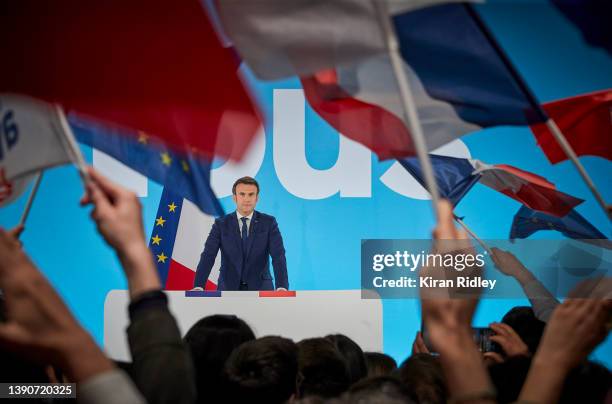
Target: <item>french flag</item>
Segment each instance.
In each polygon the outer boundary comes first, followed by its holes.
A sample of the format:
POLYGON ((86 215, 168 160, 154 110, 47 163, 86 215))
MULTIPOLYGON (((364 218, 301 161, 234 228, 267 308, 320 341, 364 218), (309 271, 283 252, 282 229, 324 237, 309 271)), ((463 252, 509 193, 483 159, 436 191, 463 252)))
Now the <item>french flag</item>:
MULTIPOLYGON (((557 100, 543 104, 544 111, 556 122, 574 151, 579 156, 587 155, 596 156, 612 160, 612 88, 557 100)), ((531 129, 537 140, 538 144, 550 162, 554 164, 567 160, 568 157, 545 124, 534 124, 531 129)))
MULTIPOLYGON (((474 159, 467 159, 430 154, 430 158, 441 196, 450 200, 455 207, 466 193, 478 182, 495 190, 519 202, 528 208, 557 217, 562 217, 568 214, 576 206, 583 202, 583 200, 557 190, 554 184, 539 175, 509 165, 501 164, 490 165, 474 159)), ((401 164, 420 184, 424 185, 423 173, 420 163, 416 157, 399 160, 401 164)))
MULTIPOLYGON (((433 150, 467 133, 498 125, 528 125, 547 120, 545 116, 471 5, 463 4, 444 4, 394 15, 393 19, 403 61, 404 72, 410 84, 419 119, 424 131, 428 149, 433 150)), ((339 132, 371 149, 382 159, 415 156, 415 152, 390 59, 382 53, 356 64, 339 66, 302 78, 305 95, 313 109, 339 132)))
MULTIPOLYGON (((190 201, 179 196, 168 188, 164 188, 154 222, 149 242, 149 246, 154 258, 162 285, 167 290, 189 290, 193 288, 196 270, 205 241, 215 220, 214 216, 203 212, 190 201)), ((220 267, 220 254, 219 254, 206 284, 205 290, 216 290, 220 267)))

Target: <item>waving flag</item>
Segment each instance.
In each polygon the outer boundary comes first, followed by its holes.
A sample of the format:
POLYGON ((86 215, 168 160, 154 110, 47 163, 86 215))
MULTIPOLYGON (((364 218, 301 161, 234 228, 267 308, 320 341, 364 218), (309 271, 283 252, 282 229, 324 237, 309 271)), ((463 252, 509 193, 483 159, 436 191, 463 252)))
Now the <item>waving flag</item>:
POLYGON ((552 0, 552 2, 581 32, 586 42, 594 46, 600 47, 604 49, 612 56, 612 26, 610 23, 610 17, 612 14, 612 3, 606 0, 552 0))
MULTIPOLYGON (((196 206, 172 191, 172 186, 164 188, 160 201, 149 243, 162 285, 167 290, 190 290, 193 286, 198 262, 207 236, 214 222, 214 212, 202 212, 196 206)), ((220 260, 218 256, 206 286, 205 290, 215 290, 220 268, 220 260)))
MULTIPOLYGON (((559 217, 563 216, 584 201, 557 190, 554 184, 542 177, 515 167, 503 164, 489 165, 477 160, 466 159, 430 154, 434 174, 441 196, 450 200, 456 206, 464 195, 479 181, 483 184, 518 201, 527 207, 559 217)), ((420 163, 416 158, 398 160, 402 165, 420 184, 424 186, 424 181, 420 163)))
POLYGON ((196 149, 198 153, 236 159, 242 156, 260 125, 255 109, 237 74, 234 54, 221 46, 199 0, 176 0, 171 3, 161 0, 101 0, 97 1, 61 0, 50 2, 31 0, 6 0, 0 7, 0 37, 4 38, 2 50, 4 63, 0 63, 0 91, 26 94, 49 101, 61 103, 65 110, 130 129, 122 132, 127 134, 142 131, 157 137, 169 145, 184 150, 196 149))
MULTIPOLYGON (((612 161, 612 89, 591 93, 559 100, 543 104, 543 108, 551 118, 555 121, 578 156, 587 155, 599 156, 612 161)), ((555 164, 569 159, 546 126, 541 124, 534 124, 531 128, 540 146, 551 163, 555 164)))
POLYGON ((523 239, 528 237, 534 233, 541 230, 552 230, 560 232, 569 238, 580 239, 606 239, 608 238, 577 212, 572 209, 568 214, 561 218, 535 211, 524 206, 523 205, 515 215, 510 232, 510 239, 514 239, 518 238, 523 239))
MULTIPOLYGON (((435 149, 467 133, 498 125, 525 125, 544 121, 546 117, 534 107, 527 90, 518 80, 474 10, 469 5, 445 4, 397 14, 393 17, 404 65, 404 72, 410 83, 413 97, 429 150, 435 149)), ((415 153, 390 61, 386 55, 378 55, 351 66, 341 66, 301 78, 305 93, 313 109, 341 133, 373 150, 381 159, 411 156, 415 153)))
MULTIPOLYGON (((387 48, 378 21, 377 10, 373 1, 353 0, 295 0, 233 1, 217 1, 218 13, 225 33, 230 37, 243 59, 260 79, 273 80, 296 75, 308 75, 330 67, 351 64, 377 54, 386 53, 387 48)), ((438 4, 462 0, 385 0, 391 13, 398 13, 438 4)))
POLYGON ((54 166, 71 163, 73 159, 73 153, 69 143, 69 133, 65 133, 60 124, 58 112, 50 104, 24 96, 12 94, 0 94, 0 136, 2 140, 0 144, 0 204, 6 204, 16 199, 26 188, 35 173, 54 166))
POLYGON ((476 172, 481 175, 481 183, 520 202, 529 208, 555 216, 562 217, 569 213, 573 208, 583 202, 583 200, 564 193, 557 190, 554 184, 540 176, 517 168, 512 166, 503 164, 489 165, 476 160, 475 162, 476 172))
POLYGON ((213 215, 221 215, 223 211, 210 185, 210 162, 204 158, 188 153, 175 152, 164 144, 142 132, 135 136, 96 125, 71 114, 69 120, 78 141, 101 151, 107 154, 162 185, 171 187, 174 193, 193 202, 203 212, 213 215))
MULTIPOLYGON (((474 173, 475 169, 470 160, 461 158, 430 154, 430 158, 434 172, 435 177, 441 197, 448 199, 455 207, 463 197, 480 179, 480 175, 474 173)), ((421 165, 417 158, 409 158, 398 161, 421 185, 425 186, 421 165)))

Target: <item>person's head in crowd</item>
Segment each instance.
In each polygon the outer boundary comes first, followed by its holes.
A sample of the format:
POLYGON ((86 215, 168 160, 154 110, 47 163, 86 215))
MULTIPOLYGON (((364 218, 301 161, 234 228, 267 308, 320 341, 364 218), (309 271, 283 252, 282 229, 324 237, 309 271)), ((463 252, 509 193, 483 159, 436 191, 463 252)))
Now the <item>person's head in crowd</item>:
POLYGON ((389 376, 379 376, 366 378, 352 385, 344 397, 343 397, 347 403, 362 404, 410 404, 414 403, 411 397, 410 392, 406 386, 396 378, 389 376))
POLYGON ((226 393, 232 402, 242 403, 251 402, 272 404, 277 403, 284 403, 296 394, 298 367, 298 350, 296 344, 291 340, 276 336, 270 336, 246 342, 234 350, 226 363, 224 374, 227 381, 226 393))
POLYGON ((403 362, 399 368, 397 374, 400 380, 408 389, 411 393, 411 397, 416 401, 420 403, 439 404, 446 403, 448 395, 445 378, 439 360, 430 354, 421 353, 414 354, 403 362))
MULTIPOLYGON (((603 403, 607 394, 612 388, 612 375, 607 368, 595 362, 587 361, 572 369, 565 380, 559 402, 561 404, 584 403, 603 403)), ((497 394, 499 404, 515 402, 519 397, 521 390, 526 379, 531 365, 531 358, 519 356, 509 358, 504 362, 492 365, 488 369, 497 394)))
POLYGON ((531 358, 526 356, 513 356, 500 363, 495 363, 488 367, 489 375, 497 393, 498 403, 511 403, 518 399, 521 389, 526 379, 531 363, 531 358))
POLYGON ((570 371, 565 380, 559 404, 582 403, 609 403, 609 401, 605 401, 607 395, 612 389, 612 374, 606 367, 598 363, 590 361, 586 361, 570 371))
POLYGON ((313 338, 303 340, 298 343, 298 360, 300 376, 298 379, 298 392, 300 397, 316 396, 327 397, 334 397, 343 393, 350 386, 350 381, 348 367, 345 359, 333 343, 329 340, 325 338, 313 338))
POLYGON ((381 376, 386 376, 390 374, 397 369, 397 364, 395 360, 391 357, 383 353, 375 352, 365 352, 364 354, 366 361, 368 372, 368 377, 381 376))
POLYGON ((191 352, 196 372, 196 382, 198 389, 199 402, 209 402, 215 397, 222 398, 223 393, 219 388, 222 378, 223 368, 232 351, 243 343, 255 339, 254 333, 245 321, 233 315, 213 315, 201 319, 192 326, 185 336, 184 340, 191 352))
POLYGON ((368 372, 366 360, 363 352, 357 343, 348 337, 342 334, 334 334, 324 337, 333 343, 345 359, 348 366, 350 382, 352 384, 367 376, 368 372))
POLYGON ((531 354, 535 353, 542 337, 546 323, 545 323, 537 318, 532 308, 527 306, 516 306, 507 312, 502 319, 502 323, 509 325, 520 337, 527 346, 531 354))

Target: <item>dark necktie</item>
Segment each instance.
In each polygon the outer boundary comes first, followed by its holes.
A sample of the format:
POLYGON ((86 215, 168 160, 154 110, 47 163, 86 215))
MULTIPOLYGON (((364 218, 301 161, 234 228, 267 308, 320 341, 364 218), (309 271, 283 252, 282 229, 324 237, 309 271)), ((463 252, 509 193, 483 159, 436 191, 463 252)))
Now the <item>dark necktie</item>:
POLYGON ((245 251, 246 245, 247 240, 248 236, 247 217, 243 217, 241 218, 242 224, 242 229, 241 234, 243 251, 245 251))

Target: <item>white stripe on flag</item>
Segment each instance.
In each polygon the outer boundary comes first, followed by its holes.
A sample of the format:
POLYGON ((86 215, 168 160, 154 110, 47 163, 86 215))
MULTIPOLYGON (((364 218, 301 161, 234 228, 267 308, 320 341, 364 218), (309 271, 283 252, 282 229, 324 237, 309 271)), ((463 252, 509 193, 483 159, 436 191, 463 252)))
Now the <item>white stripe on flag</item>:
MULTIPOLYGON (((199 260, 204 247, 204 244, 209 234, 215 219, 214 217, 203 213, 191 202, 184 198, 172 255, 172 259, 182 265, 194 271, 196 271, 199 260)), ((208 280, 216 284, 218 280, 220 267, 220 251, 217 256, 208 280)))
MULTIPOLYGON (((399 94, 399 90, 393 72, 390 60, 386 55, 371 58, 357 65, 337 69, 339 85, 355 98, 362 101, 382 107, 404 121, 406 128, 410 127, 406 121, 404 110, 399 94)), ((483 129, 474 124, 462 120, 450 104, 430 97, 419 78, 409 65, 404 63, 406 76, 410 82, 413 97, 416 104, 418 116, 424 132, 427 148, 431 151, 448 143, 464 134, 483 129)))
POLYGON ((135 192, 140 197, 148 197, 148 181, 147 177, 132 169, 118 160, 94 148, 93 151, 93 166, 103 174, 123 186, 135 192))
MULTIPOLYGON (((233 41, 241 56, 260 79, 271 80, 295 75, 310 75, 325 69, 357 62, 373 55, 386 53, 387 49, 382 34, 374 2, 362 0, 280 0, 246 1, 225 0, 217 2, 220 17, 224 31, 233 41)), ((387 0, 391 14, 399 13, 444 3, 463 1, 464 0, 387 0)))

